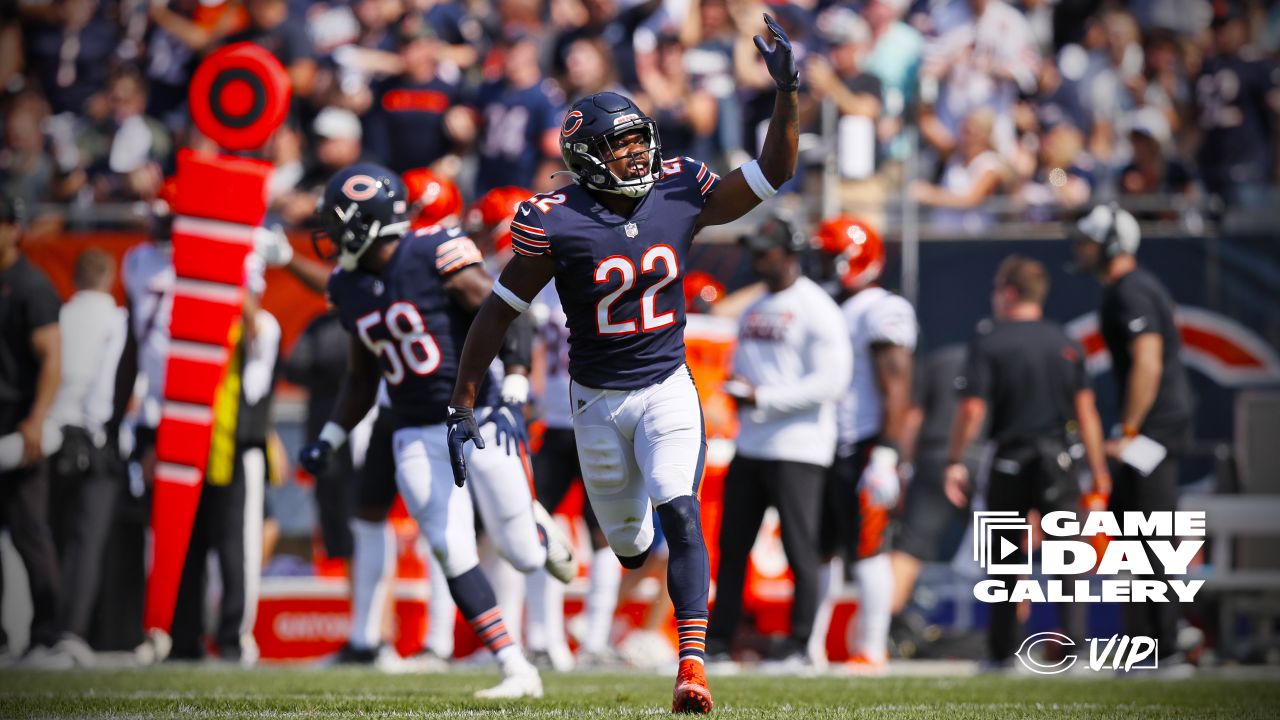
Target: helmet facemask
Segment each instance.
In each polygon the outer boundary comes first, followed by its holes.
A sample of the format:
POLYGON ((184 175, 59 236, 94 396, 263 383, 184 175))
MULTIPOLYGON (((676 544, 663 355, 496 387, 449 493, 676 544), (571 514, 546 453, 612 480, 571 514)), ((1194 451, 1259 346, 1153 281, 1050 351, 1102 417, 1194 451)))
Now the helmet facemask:
POLYGON ((661 144, 657 131, 656 123, 651 119, 638 116, 621 124, 606 134, 565 144, 564 152, 566 163, 581 183, 592 189, 633 198, 643 198, 656 182, 661 164, 661 144), (622 160, 629 162, 635 157, 647 155, 645 175, 637 178, 622 178, 610 168, 610 164, 622 160), (638 131, 644 133, 646 139, 641 141, 646 148, 621 156, 620 138, 638 131))
POLYGON ((336 260, 343 270, 353 271, 357 268, 360 258, 378 241, 385 238, 399 238, 409 230, 408 220, 385 224, 376 218, 363 218, 358 202, 352 202, 344 206, 334 206, 327 217, 323 218, 324 228, 313 231, 312 241, 318 256, 326 260, 336 260))

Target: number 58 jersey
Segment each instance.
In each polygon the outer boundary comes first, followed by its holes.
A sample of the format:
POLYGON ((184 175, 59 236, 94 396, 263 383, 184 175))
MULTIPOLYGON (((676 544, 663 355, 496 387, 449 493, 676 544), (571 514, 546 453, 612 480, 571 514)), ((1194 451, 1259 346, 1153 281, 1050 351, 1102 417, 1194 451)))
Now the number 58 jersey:
MULTIPOLYGON (((362 342, 377 359, 387 387, 396 428, 444 423, 456 376, 461 350, 473 316, 455 303, 444 286, 449 277, 460 270, 482 262, 482 256, 472 241, 457 229, 424 228, 404 236, 381 274, 337 269, 329 278, 328 292, 344 327, 362 342)), ((477 406, 494 406, 498 399, 497 386, 486 376, 476 401, 477 406)))
POLYGON ((652 385, 668 377, 685 362, 683 278, 697 218, 720 179, 705 164, 687 157, 665 161, 653 187, 637 204, 630 217, 622 218, 598 203, 586 189, 576 184, 530 198, 519 206, 511 226, 513 251, 522 255, 549 257, 555 264, 555 282, 569 329, 569 374, 575 382, 590 388, 632 390, 652 385))

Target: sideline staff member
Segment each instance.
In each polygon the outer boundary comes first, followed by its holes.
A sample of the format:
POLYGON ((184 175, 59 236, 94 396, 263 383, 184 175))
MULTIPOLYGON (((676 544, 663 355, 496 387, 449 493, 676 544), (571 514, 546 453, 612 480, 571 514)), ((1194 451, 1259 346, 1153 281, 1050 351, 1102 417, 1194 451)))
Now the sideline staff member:
MULTIPOLYGON (((1100 329, 1112 360, 1112 369, 1119 393, 1120 427, 1117 438, 1107 443, 1107 454, 1118 461, 1134 438, 1141 434, 1161 444, 1168 454, 1146 477, 1128 464, 1119 465, 1109 509, 1114 512, 1139 511, 1146 513, 1177 510, 1178 498, 1177 464, 1190 443, 1191 401, 1188 377, 1180 359, 1181 340, 1174 319, 1174 304, 1169 294, 1154 276, 1138 266, 1134 256, 1140 244, 1140 226, 1131 214, 1112 205, 1098 206, 1078 223, 1073 250, 1078 268, 1093 273, 1105 287, 1099 314, 1100 329)), ((1175 603, 1125 604, 1126 633, 1130 634, 1157 637, 1163 658, 1176 651, 1176 636, 1179 611, 1175 603)), ((1164 579, 1163 566, 1156 566, 1157 578, 1164 579)))
MULTIPOLYGON (((963 461, 966 450, 980 430, 989 406, 992 412, 990 435, 996 446, 987 492, 989 511, 1016 511, 1023 517, 1033 507, 1042 513, 1080 510, 1080 490, 1070 449, 1077 437, 1083 441, 1096 490, 1105 492, 1110 482, 1103 450, 1101 426, 1085 369, 1083 350, 1060 326, 1043 318, 1043 305, 1050 283, 1042 263, 1016 255, 1004 259, 997 272, 991 297, 995 324, 982 323, 969 349, 965 371, 957 383, 962 399, 953 425, 945 477, 947 494, 954 504, 963 508, 968 490, 968 471, 963 461)), ((1009 663, 1020 643, 1016 602, 1003 602, 992 605, 988 644, 993 665, 1009 663)), ((1083 640, 1085 606, 1069 603, 1059 606, 1064 633, 1078 642, 1083 640)), ((1020 548, 1022 560, 1030 548, 1020 548)), ((1008 539, 1018 540, 1016 531, 1008 539)))
POLYGON ((774 650, 774 660, 803 665, 818 606, 819 530, 826 474, 837 448, 836 401, 847 391, 852 373, 852 351, 839 308, 823 289, 800 272, 798 255, 807 246, 806 239, 785 220, 772 216, 755 232, 739 240, 751 252, 753 272, 763 279, 767 291, 747 309, 741 320, 733 365, 735 376, 724 388, 738 402, 740 427, 736 453, 725 479, 717 591, 707 636, 708 659, 723 660, 740 623, 746 567, 767 507, 778 509, 783 548, 795 580, 790 636, 784 647, 774 650))
MULTIPOLYGON (((34 664, 56 666, 60 652, 54 649, 62 636, 58 620, 59 573, 52 533, 48 521, 49 485, 45 455, 56 447, 54 438, 46 436, 46 422, 60 382, 61 364, 59 320, 60 300, 46 275, 22 256, 21 243, 20 205, 8 196, 0 195, 0 438, 17 432, 22 440, 21 455, 8 471, 0 472, 0 526, 6 527, 27 571, 33 611, 27 659, 34 664)), ((0 627, 0 655, 7 646, 7 637, 0 627)))

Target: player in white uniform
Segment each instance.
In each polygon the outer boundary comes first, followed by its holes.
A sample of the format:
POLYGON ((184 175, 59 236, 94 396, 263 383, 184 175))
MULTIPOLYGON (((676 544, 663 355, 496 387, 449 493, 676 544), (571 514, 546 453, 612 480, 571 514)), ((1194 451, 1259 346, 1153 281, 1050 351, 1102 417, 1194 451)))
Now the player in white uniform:
MULTIPOLYGON (((818 231, 819 245, 836 263, 835 271, 841 286, 841 308, 853 346, 854 370, 850 390, 837 408, 838 450, 828 482, 828 514, 823 527, 823 549, 849 563, 858 586, 859 605, 850 645, 852 666, 878 672, 887 665, 893 587, 891 566, 886 550, 890 513, 901 494, 897 465, 910 401, 912 358, 919 330, 911 303, 873 284, 883 268, 883 243, 873 228, 853 218, 842 216, 823 222, 818 231)), ((835 559, 829 573, 830 586, 818 618, 810 645, 810 656, 821 662, 834 597, 843 585, 844 567, 835 559)))

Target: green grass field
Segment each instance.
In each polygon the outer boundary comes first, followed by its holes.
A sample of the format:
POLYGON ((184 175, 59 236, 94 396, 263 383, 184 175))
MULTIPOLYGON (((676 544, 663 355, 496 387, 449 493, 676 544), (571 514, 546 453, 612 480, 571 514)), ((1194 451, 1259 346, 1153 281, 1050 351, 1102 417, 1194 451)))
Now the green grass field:
MULTIPOLYGON (((9 718, 236 718, 439 717, 616 718, 665 716, 670 704, 671 678, 646 674, 566 674, 545 676, 547 696, 540 700, 499 703, 473 700, 470 693, 495 682, 495 672, 456 672, 432 675, 386 675, 360 670, 254 669, 191 666, 154 669, 58 673, 0 670, 0 717, 9 718)), ((1151 680, 983 677, 851 679, 829 677, 806 679, 738 675, 711 681, 717 702, 716 716, 727 718, 927 718, 999 720, 1010 718, 1082 719, 1111 718, 1228 718, 1232 720, 1280 717, 1280 684, 1273 680, 1236 680, 1219 677, 1170 682, 1151 680)))

